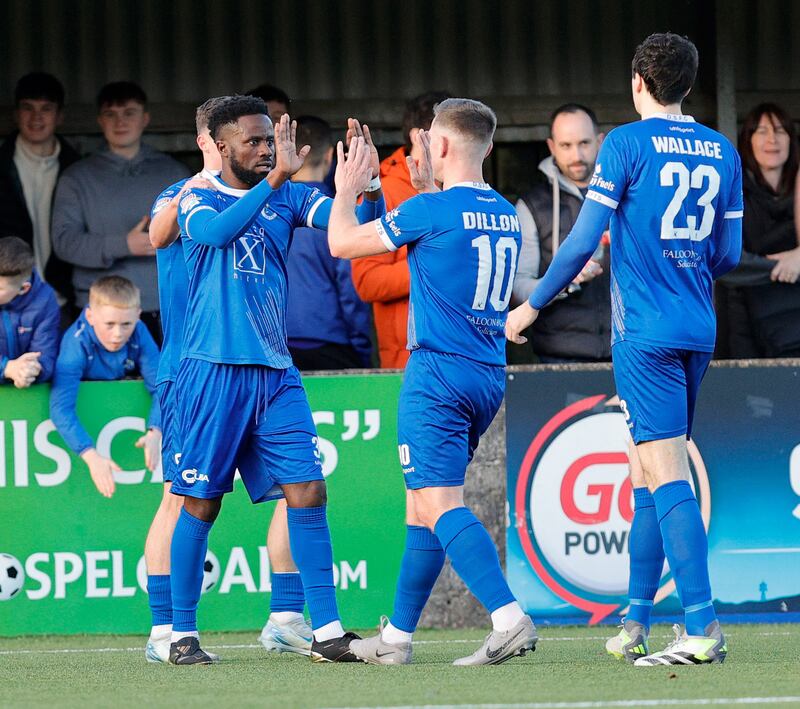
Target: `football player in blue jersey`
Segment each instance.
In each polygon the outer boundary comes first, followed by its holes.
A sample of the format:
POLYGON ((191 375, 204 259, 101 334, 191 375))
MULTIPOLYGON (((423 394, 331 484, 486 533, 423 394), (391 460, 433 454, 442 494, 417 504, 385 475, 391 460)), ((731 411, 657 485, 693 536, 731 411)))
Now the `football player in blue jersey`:
MULTIPOLYGON (((192 188, 179 199, 178 218, 188 275, 188 293, 181 359, 176 379, 181 458, 172 483, 172 492, 185 498, 174 532, 171 549, 173 624, 170 661, 176 664, 207 664, 211 658, 200 648, 196 618, 208 533, 219 512, 223 495, 231 490, 237 466, 253 502, 259 502, 285 495, 292 556, 299 570, 314 630, 310 656, 316 661, 356 661, 348 649, 353 633, 345 633, 339 619, 333 583, 331 543, 326 514, 326 492, 311 412, 297 370, 293 367, 286 343, 286 257, 293 228, 302 224, 326 230, 332 200, 311 188, 288 180, 302 165, 309 148, 295 149, 295 126, 285 115, 273 130, 263 100, 245 95, 224 98, 209 116, 209 131, 220 152, 222 175, 209 177, 214 190, 192 188)), ((384 210, 379 184, 368 193, 360 209, 364 219, 373 219, 384 210)), ((375 152, 374 173, 379 170, 375 152)))
POLYGON ((398 413, 399 455, 407 491, 406 541, 391 619, 384 619, 379 635, 350 643, 351 651, 365 662, 376 664, 408 664, 412 657, 412 636, 446 556, 466 585, 491 614, 492 630, 481 647, 470 656, 455 660, 457 665, 498 664, 535 648, 536 629, 512 594, 503 575, 496 549, 484 526, 463 502, 465 472, 480 439, 499 409, 505 390, 505 349, 504 328, 522 236, 514 207, 484 181, 482 163, 491 150, 496 123, 495 113, 483 103, 468 99, 447 99, 436 107, 430 133, 419 131, 424 158, 411 174, 423 192, 372 223, 359 226, 355 215, 356 198, 369 176, 369 162, 358 140, 345 161, 341 144, 336 179, 337 194, 328 234, 333 256, 352 258, 388 252, 407 244, 411 279, 408 343, 411 353, 403 380, 398 413), (440 192, 434 185, 434 178, 444 186, 440 192))
POLYGON ((632 64, 632 101, 643 120, 611 130, 602 145, 584 205, 570 235, 529 300, 510 313, 505 329, 512 342, 525 342, 520 333, 535 320, 539 312, 573 279, 591 256, 609 219, 611 224, 612 353, 615 379, 636 452, 631 463, 635 508, 630 538, 630 607, 621 632, 607 643, 607 651, 638 666, 699 664, 724 661, 728 650, 714 610, 708 572, 706 531, 692 486, 687 450, 698 389, 714 350, 716 326, 711 282, 737 265, 741 251, 743 202, 740 160, 733 145, 724 136, 696 122, 680 108, 693 84, 698 66, 697 48, 686 37, 665 33, 651 35, 636 50, 632 64), (647 643, 652 608, 666 555, 685 614, 685 628, 664 651, 649 654, 647 643))
MULTIPOLYGON (((174 383, 179 363, 188 287, 188 278, 177 223, 178 204, 184 193, 193 187, 214 189, 206 178, 219 173, 221 166, 219 153, 208 129, 208 116, 224 97, 210 98, 198 108, 196 114, 197 142, 203 156, 203 169, 199 175, 182 180, 164 190, 154 202, 149 230, 150 239, 157 252, 162 323, 164 334, 157 384, 162 412, 164 493, 145 542, 145 556, 148 573, 148 597, 152 618, 152 626, 145 653, 149 662, 168 662, 172 625, 172 609, 169 564, 171 538, 184 498, 170 494, 175 467, 180 458, 175 431, 178 405, 174 396, 174 383)), ((267 541, 271 575, 270 616, 258 638, 267 651, 311 654, 311 629, 303 618, 304 597, 301 581, 290 552, 285 500, 281 499, 277 504, 270 523, 267 541)))

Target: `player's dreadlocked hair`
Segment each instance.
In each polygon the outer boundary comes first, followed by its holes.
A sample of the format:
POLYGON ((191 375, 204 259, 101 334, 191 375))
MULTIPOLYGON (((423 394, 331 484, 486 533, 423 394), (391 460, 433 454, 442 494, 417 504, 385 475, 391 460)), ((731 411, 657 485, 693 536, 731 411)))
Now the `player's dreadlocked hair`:
POLYGON ((250 115, 268 115, 266 105, 262 99, 256 97, 243 95, 234 95, 224 99, 212 110, 208 118, 209 131, 212 139, 217 140, 221 128, 228 124, 234 124, 240 117, 250 115))

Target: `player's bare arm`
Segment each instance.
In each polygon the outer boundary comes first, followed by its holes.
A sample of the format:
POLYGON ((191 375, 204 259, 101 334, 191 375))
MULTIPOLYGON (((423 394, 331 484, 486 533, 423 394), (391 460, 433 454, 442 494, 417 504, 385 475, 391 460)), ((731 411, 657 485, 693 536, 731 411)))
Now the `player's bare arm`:
POLYGON ((358 196, 365 190, 371 179, 372 170, 370 150, 363 137, 356 137, 352 140, 350 150, 345 158, 343 145, 341 141, 337 144, 337 167, 335 176, 336 194, 331 211, 328 228, 329 247, 332 255, 339 258, 355 258, 384 253, 388 250, 378 235, 375 221, 359 225, 355 211, 358 196))
POLYGON ((178 204, 187 191, 193 188, 209 190, 214 190, 213 186, 208 180, 198 175, 190 178, 165 208, 160 211, 152 218, 149 228, 149 237, 152 247, 156 249, 168 248, 179 236, 179 229, 177 223, 178 204))
POLYGON ((409 169, 412 186, 420 193, 428 193, 441 191, 436 185, 434 180, 430 147, 430 137, 429 132, 423 129, 419 129, 416 133, 411 136, 412 142, 421 149, 422 159, 417 161, 409 155, 405 158, 409 169))

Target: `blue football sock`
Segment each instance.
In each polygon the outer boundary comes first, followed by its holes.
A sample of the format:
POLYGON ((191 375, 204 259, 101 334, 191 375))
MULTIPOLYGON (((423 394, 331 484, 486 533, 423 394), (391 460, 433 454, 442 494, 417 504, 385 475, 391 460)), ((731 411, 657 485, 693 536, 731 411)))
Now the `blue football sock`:
POLYGON ((147 580, 147 584, 148 600, 151 611, 153 626, 166 625, 172 625, 172 605, 170 575, 148 575, 147 580))
POLYGON ((332 544, 326 516, 326 506, 287 509, 291 551, 294 560, 299 570, 312 624, 312 629, 317 629, 339 619, 333 580, 332 544))
POLYGON ((173 535, 171 547, 171 576, 173 619, 173 632, 197 631, 196 614, 203 583, 203 569, 208 543, 208 535, 213 523, 198 519, 182 508, 173 535))
POLYGON ((698 504, 688 481, 680 480, 661 485, 653 494, 667 557, 685 613, 686 632, 690 635, 704 635, 706 628, 716 617, 712 602, 707 560, 708 552, 707 538, 698 504))
POLYGON ((649 629, 651 613, 655 596, 657 592, 665 558, 663 542, 654 500, 652 495, 646 487, 634 489, 635 510, 629 538, 630 567, 629 594, 630 609, 625 619, 636 621, 649 629))
POLYGON ((290 612, 303 613, 305 599, 302 581, 299 573, 286 573, 272 572, 271 581, 272 588, 270 602, 270 612, 290 612))
POLYGON ((405 632, 414 633, 423 609, 428 599, 445 561, 445 553, 439 540, 430 530, 421 526, 407 525, 406 549, 402 559, 396 590, 393 615, 390 620, 393 626, 405 632))
POLYGON ((462 507, 447 511, 440 517, 435 526, 435 533, 448 556, 454 569, 470 590, 490 613, 503 606, 515 601, 502 572, 497 551, 488 533, 482 524, 467 507, 462 507))

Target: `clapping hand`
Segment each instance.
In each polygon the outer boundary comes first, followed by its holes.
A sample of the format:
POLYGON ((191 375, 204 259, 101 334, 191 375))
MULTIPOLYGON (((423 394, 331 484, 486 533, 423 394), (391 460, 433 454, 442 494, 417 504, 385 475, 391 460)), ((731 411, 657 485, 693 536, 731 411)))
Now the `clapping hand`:
POLYGON ((420 193, 434 192, 439 191, 435 184, 433 173, 432 162, 430 148, 430 133, 420 128, 412 138, 412 142, 420 149, 421 159, 417 161, 409 155, 405 158, 409 169, 412 186, 420 193))
POLYGON ((349 150, 345 159, 343 142, 339 141, 337 145, 337 165, 335 175, 335 183, 337 195, 350 196, 353 200, 365 190, 372 178, 371 153, 363 137, 354 137, 351 142, 349 150))
POLYGON ((358 120, 354 118, 348 118, 348 127, 346 135, 346 143, 349 151, 353 139, 359 137, 363 138, 366 146, 370 154, 370 165, 372 169, 371 178, 379 177, 380 171, 380 161, 378 151, 372 140, 369 128, 367 124, 360 124, 358 120))
POLYGON ((274 126, 275 144, 275 165, 271 174, 276 172, 282 182, 296 173, 303 165, 307 156, 311 149, 310 145, 305 145, 298 151, 296 145, 296 135, 297 125, 296 121, 290 121, 289 114, 284 114, 274 126))

